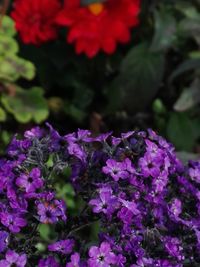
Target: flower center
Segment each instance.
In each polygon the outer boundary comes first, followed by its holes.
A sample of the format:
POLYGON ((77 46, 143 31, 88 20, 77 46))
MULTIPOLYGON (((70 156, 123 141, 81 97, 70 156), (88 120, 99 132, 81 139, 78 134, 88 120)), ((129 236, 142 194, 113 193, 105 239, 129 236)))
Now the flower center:
POLYGON ((88 4, 88 8, 91 13, 97 16, 101 13, 102 13, 102 12, 104 9, 104 5, 101 3, 93 3, 89 5, 88 4))
POLYGON ((101 262, 103 262, 105 258, 104 255, 103 256, 102 254, 98 256, 98 260, 101 262))
POLYGON ((28 180, 29 183, 33 183, 33 178, 31 177, 29 177, 28 180))
POLYGON ((51 212, 48 210, 46 212, 46 216, 47 218, 51 218, 52 216, 51 212))
POLYGON ((41 21, 41 15, 36 13, 37 14, 35 14, 31 17, 30 18, 30 22, 33 24, 39 24, 41 21))

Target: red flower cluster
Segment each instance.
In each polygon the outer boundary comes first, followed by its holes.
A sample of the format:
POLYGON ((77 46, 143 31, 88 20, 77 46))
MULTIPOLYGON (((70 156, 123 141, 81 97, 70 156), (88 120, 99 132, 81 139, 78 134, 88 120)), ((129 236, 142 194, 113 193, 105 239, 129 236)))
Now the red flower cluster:
POLYGON ((61 8, 61 4, 59 0, 14 0, 14 9, 11 13, 11 17, 13 18, 15 22, 16 28, 20 35, 22 40, 26 44, 30 44, 39 45, 47 41, 57 39, 57 33, 58 27, 55 22, 55 18, 60 10, 61 8))
POLYGON ((101 49, 106 53, 111 54, 115 51, 117 43, 127 43, 130 39, 130 29, 138 24, 138 16, 140 9, 140 0, 113 0, 97 1, 91 4, 83 5, 84 0, 65 0, 64 6, 60 11, 60 5, 58 0, 16 0, 15 9, 12 13, 12 16, 16 22, 16 29, 20 32, 23 42, 37 44, 56 38, 57 30, 55 24, 68 27, 67 40, 68 43, 75 43, 77 54, 84 53, 89 57, 94 57, 101 49))
POLYGON ((85 52, 88 57, 93 57, 98 53, 100 49, 109 54, 113 53, 115 51, 117 42, 126 43, 130 40, 130 34, 129 29, 138 24, 138 18, 140 0, 108 0, 102 3, 94 3, 87 6, 81 6, 80 0, 66 0, 64 8, 59 14, 56 21, 61 25, 68 26, 69 28, 69 32, 67 38, 68 43, 76 42, 76 52, 78 53, 85 52))

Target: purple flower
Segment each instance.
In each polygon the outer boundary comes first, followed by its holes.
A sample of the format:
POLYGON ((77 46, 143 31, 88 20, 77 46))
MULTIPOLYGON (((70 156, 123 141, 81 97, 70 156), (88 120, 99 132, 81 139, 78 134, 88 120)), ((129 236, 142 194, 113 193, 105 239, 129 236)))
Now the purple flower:
POLYGON ((144 177, 148 177, 151 176, 155 178, 160 174, 160 159, 157 160, 157 159, 151 157, 151 155, 146 153, 145 156, 139 159, 139 166, 141 170, 141 172, 144 177))
POLYGON ((14 214, 13 214, 6 212, 1 212, 0 215, 0 219, 1 223, 9 229, 12 233, 16 233, 20 232, 21 228, 24 228, 22 227, 26 226, 27 222, 21 215, 16 213, 14 214))
POLYGON ((0 254, 2 252, 7 248, 9 236, 8 232, 4 231, 0 231, 0 254))
POLYGON ((143 257, 143 258, 138 259, 136 263, 137 264, 133 264, 129 267, 155 267, 153 264, 153 259, 149 258, 147 258, 143 257))
POLYGON ((45 259, 41 259, 39 262, 38 267, 60 267, 60 266, 59 264, 53 256, 49 256, 49 257, 45 259))
POLYGON ((145 140, 146 146, 147 144, 146 151, 149 152, 152 156, 155 155, 155 157, 158 153, 159 148, 157 144, 156 143, 151 141, 148 139, 145 140))
POLYGON ((159 259, 161 260, 156 260, 153 267, 183 267, 183 265, 178 263, 176 265, 176 263, 174 264, 170 262, 172 261, 165 259, 159 259))
POLYGON ((71 253, 74 246, 74 240, 70 239, 65 239, 67 240, 61 240, 52 244, 48 246, 48 250, 50 251, 59 252, 65 255, 65 254, 69 254, 71 253))
POLYGON ((125 208, 130 211, 133 215, 136 215, 140 214, 140 210, 139 212, 137 205, 134 201, 128 201, 121 199, 120 200, 120 201, 125 208))
POLYGON ((121 177, 121 179, 125 179, 128 178, 128 174, 129 175, 126 169, 126 163, 122 162, 118 162, 112 159, 110 159, 106 161, 106 165, 108 166, 104 166, 102 169, 103 173, 110 175, 115 181, 118 181, 121 177))
POLYGON ((182 211, 182 204, 180 200, 176 198, 177 199, 174 199, 169 208, 170 213, 175 217, 173 218, 178 218, 182 211))
POLYGON ((76 133, 69 134, 64 136, 64 141, 65 139, 68 143, 68 148, 67 146, 68 152, 69 154, 78 158, 83 162, 87 161, 86 160, 87 155, 85 151, 83 146, 82 145, 83 142, 90 142, 91 140, 90 134, 91 135, 90 131, 86 130, 84 130, 78 129, 77 135, 76 133))
POLYGON ((30 193, 35 192, 35 191, 43 186, 43 180, 41 178, 41 173, 39 169, 37 168, 33 168, 30 173, 31 174, 22 174, 17 178, 16 183, 17 185, 25 190, 25 192, 30 193))
POLYGON ((110 267, 111 265, 116 263, 116 256, 112 251, 109 243, 108 242, 104 242, 99 246, 101 247, 93 246, 89 249, 89 254, 90 258, 88 261, 88 266, 91 267, 110 267))
POLYGON ((93 141, 102 142, 100 143, 105 143, 110 136, 111 136, 112 132, 107 132, 109 133, 104 133, 94 138, 93 137, 93 141))
POLYGON ((85 265, 81 264, 80 259, 80 254, 76 252, 73 254, 72 253, 70 260, 71 258, 71 262, 67 263, 66 266, 67 267, 81 267, 85 265))
POLYGON ((20 267, 24 267, 26 265, 27 259, 25 254, 22 254, 20 255, 15 252, 16 251, 8 250, 6 254, 5 259, 1 260, 0 261, 0 267, 14 267, 12 266, 20 267))
POLYGON ((124 267, 126 262, 126 257, 125 257, 121 254, 120 254, 116 256, 116 264, 115 262, 116 266, 120 267, 124 267))
POLYGON ((86 160, 86 155, 87 157, 86 153, 83 148, 79 145, 75 143, 70 143, 68 147, 68 153, 73 156, 77 157, 79 159, 83 162, 87 161, 86 160))
POLYGON ((59 131, 57 131, 54 129, 53 128, 49 123, 46 123, 46 125, 49 129, 49 133, 50 137, 49 147, 50 151, 58 151, 61 147, 61 142, 63 139, 58 132, 59 131))
POLYGON ((200 167, 199 166, 195 168, 189 168, 188 172, 191 179, 192 180, 198 183, 200 183, 200 167))
POLYGON ((126 165, 125 166, 126 171, 127 171, 131 174, 135 174, 136 172, 136 171, 130 159, 128 158, 127 158, 122 162, 126 165))
POLYGON ((75 143, 86 142, 90 141, 90 137, 91 133, 89 130, 86 130, 78 129, 77 133, 72 133, 64 136, 64 139, 69 143, 75 143))
POLYGON ((111 136, 111 142, 113 146, 116 146, 120 144, 122 140, 121 138, 116 138, 118 137, 111 136))
POLYGON ((66 214, 65 216, 66 208, 64 202, 60 200, 55 200, 50 202, 45 201, 45 202, 38 203, 37 208, 38 215, 40 216, 39 221, 46 224, 52 224, 56 223, 60 220, 66 221, 66 214))
POLYGON ((26 139, 24 140, 17 140, 16 135, 15 135, 12 140, 8 148, 8 154, 11 156, 16 156, 22 153, 23 150, 23 152, 27 151, 27 150, 31 145, 31 141, 26 139))
POLYGON ((163 191, 166 187, 168 182, 168 172, 166 171, 162 171, 164 172, 161 172, 157 178, 153 179, 152 184, 153 189, 157 195, 158 192, 159 194, 163 192, 163 191))
POLYGON ((93 211, 94 213, 98 213, 102 212, 109 215, 113 213, 117 206, 118 200, 117 202, 117 198, 113 195, 112 189, 108 187, 104 187, 99 190, 99 198, 90 200, 89 204, 92 206, 93 206, 93 211))
POLYGON ((39 127, 26 132, 22 140, 13 139, 6 157, 0 160, 0 260, 1 266, 23 266, 27 264, 19 261, 24 257, 26 262, 26 255, 19 252, 26 251, 31 264, 35 266, 39 261, 39 267, 56 267, 60 266, 73 267, 123 267, 127 266, 136 267, 183 267, 186 263, 192 266, 199 262, 200 240, 200 162, 189 162, 188 166, 183 166, 177 158, 172 145, 152 131, 138 132, 130 132, 123 134, 119 137, 113 137, 110 132, 93 138, 88 130, 81 130, 63 137, 47 123, 49 130, 41 131, 39 127), (57 182, 64 186, 65 182, 71 184, 75 190, 77 199, 83 199, 84 206, 80 205, 78 213, 70 213, 66 224, 66 206, 63 200, 57 200, 58 195, 66 199, 66 190, 61 194, 57 194, 55 185, 54 174, 58 177, 57 182), (58 241, 47 245, 49 249, 40 251, 39 246, 43 241, 37 226, 39 222, 51 224, 48 228, 54 230, 58 241), (98 220, 98 228, 99 246, 92 246, 85 230, 98 220), (60 175, 65 166, 71 170, 69 179, 61 181, 63 175, 60 175), (17 251, 8 250, 16 246, 17 251), (73 235, 75 239, 67 239, 73 235), (27 225, 26 229, 20 230, 27 225), (43 179, 43 175, 48 179, 43 179))
POLYGON ((25 131, 24 136, 24 137, 28 139, 32 139, 37 137, 38 138, 42 138, 45 132, 44 131, 44 130, 37 126, 38 127, 35 127, 29 130, 25 131))
POLYGON ((122 140, 123 139, 127 139, 132 136, 135 132, 136 131, 130 131, 126 133, 121 133, 122 140))
POLYGON ((179 261, 184 260, 184 257, 182 251, 183 249, 180 244, 180 240, 177 238, 167 237, 164 239, 165 247, 170 256, 174 257, 175 258, 179 261))

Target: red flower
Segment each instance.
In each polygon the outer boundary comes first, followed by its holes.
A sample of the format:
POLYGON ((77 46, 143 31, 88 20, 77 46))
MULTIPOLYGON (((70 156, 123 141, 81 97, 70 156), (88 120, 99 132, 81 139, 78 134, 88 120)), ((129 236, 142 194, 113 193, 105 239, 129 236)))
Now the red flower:
POLYGON ((138 24, 138 16, 140 8, 140 0, 108 0, 104 2, 97 2, 86 6, 81 5, 81 0, 65 0, 64 8, 58 15, 56 20, 59 25, 67 26, 69 29, 67 40, 70 43, 76 42, 76 53, 78 54, 83 52, 87 54, 88 57, 93 57, 101 50, 111 55, 116 49, 116 43, 127 43, 130 39, 130 28, 138 24))
POLYGON ((24 43, 28 44, 32 44, 39 45, 44 42, 55 39, 57 36, 57 25, 55 25, 55 18, 60 10, 61 5, 59 0, 15 0, 14 5, 14 10, 11 12, 11 16, 15 21, 16 28, 20 35, 24 43))

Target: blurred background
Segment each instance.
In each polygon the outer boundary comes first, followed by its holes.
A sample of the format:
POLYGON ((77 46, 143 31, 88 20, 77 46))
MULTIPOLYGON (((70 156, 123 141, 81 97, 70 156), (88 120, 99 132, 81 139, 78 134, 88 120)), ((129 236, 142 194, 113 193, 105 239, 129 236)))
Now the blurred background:
MULTIPOLYGON (((92 58, 88 58, 85 54, 77 55, 73 45, 66 42, 66 29, 61 27, 57 39, 39 45, 25 44, 15 29, 13 20, 10 15, 15 7, 15 1, 1 1, 0 52, 0 134, 1 154, 5 148, 13 134, 20 133, 36 124, 43 125, 47 120, 62 133, 72 131, 78 128, 88 128, 95 134, 112 130, 115 134, 134 129, 141 129, 152 128, 172 142, 183 159, 199 157, 200 149, 200 0, 151 0, 143 0, 140 7, 139 24, 131 30, 131 40, 125 45, 118 45, 115 51, 111 56, 101 52, 92 58)), ((95 2, 105 2, 100 0, 95 2)), ((86 3, 91 4, 89 0, 86 3)))

